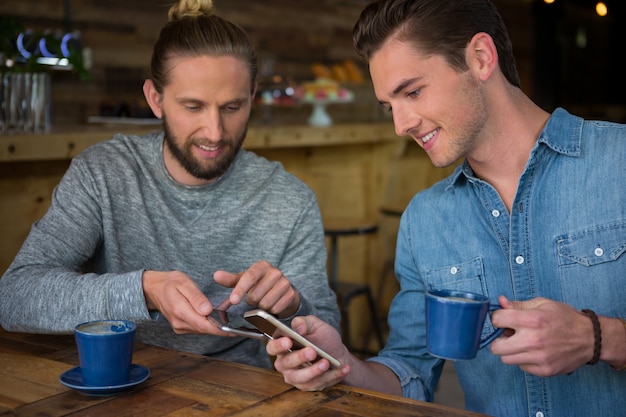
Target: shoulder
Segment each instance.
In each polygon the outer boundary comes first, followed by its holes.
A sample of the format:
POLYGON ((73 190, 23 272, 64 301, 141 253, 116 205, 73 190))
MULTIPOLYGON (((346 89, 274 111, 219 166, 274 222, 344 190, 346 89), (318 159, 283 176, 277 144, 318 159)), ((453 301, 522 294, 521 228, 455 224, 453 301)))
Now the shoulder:
POLYGON ((75 157, 72 161, 72 167, 80 166, 87 167, 92 171, 119 172, 120 170, 127 171, 131 168, 148 165, 153 165, 154 161, 161 155, 161 150, 163 138, 163 133, 154 132, 143 136, 133 135, 128 135, 120 133, 114 135, 111 139, 105 140, 89 147, 75 157))
POLYGON ((545 143, 547 146, 560 153, 571 156, 579 156, 593 150, 596 147, 600 147, 602 152, 606 151, 606 147, 610 145, 614 150, 617 146, 622 149, 626 149, 626 125, 607 121, 593 120, 589 120, 573 115, 561 108, 557 108, 551 115, 545 128, 540 137, 539 141, 545 143))
POLYGON ((429 187, 415 194, 410 203, 421 205, 431 205, 435 201, 448 198, 454 198, 456 189, 463 186, 466 181, 466 176, 462 173, 465 168, 466 162, 464 162, 457 166, 451 174, 443 179, 438 181, 429 187))
POLYGON ((270 161, 250 151, 242 150, 237 165, 237 170, 239 171, 236 175, 239 181, 245 181, 253 187, 264 188, 284 195, 289 198, 297 197, 299 196, 308 199, 314 194, 310 187, 297 177, 285 170, 284 166, 279 161, 270 161))
POLYGON ((452 174, 429 187, 416 193, 410 201, 404 213, 403 218, 413 224, 424 222, 428 224, 439 221, 448 217, 449 212, 458 210, 459 204, 463 204, 464 199, 467 194, 466 187, 467 183, 467 179, 463 172, 463 163, 456 168, 452 174))
POLYGON ((158 166, 158 159, 161 154, 162 144, 162 135, 155 133, 143 136, 116 134, 113 138, 100 142, 89 147, 72 159, 70 166, 64 176, 64 183, 74 184, 78 183, 82 184, 93 183, 96 188, 112 187, 118 184, 128 183, 130 179, 141 175, 146 172, 154 173, 158 166))
POLYGON ((583 126, 583 140, 589 140, 596 139, 603 142, 614 140, 616 141, 618 146, 626 146, 626 124, 617 123, 608 121, 594 120, 585 120, 583 126))
POLYGON ((97 164, 99 163, 108 165, 122 163, 126 166, 130 160, 144 159, 149 155, 157 155, 162 142, 162 132, 155 132, 144 135, 128 135, 120 133, 116 134, 110 139, 94 144, 86 149, 74 158, 77 161, 87 162, 90 164, 97 164))

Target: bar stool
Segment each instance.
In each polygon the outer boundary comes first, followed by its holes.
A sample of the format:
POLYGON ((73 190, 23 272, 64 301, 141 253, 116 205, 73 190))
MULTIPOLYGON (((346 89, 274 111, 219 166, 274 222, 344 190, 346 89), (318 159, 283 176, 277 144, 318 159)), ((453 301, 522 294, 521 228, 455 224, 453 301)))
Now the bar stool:
POLYGON ((365 296, 368 306, 376 337, 381 349, 385 346, 376 307, 370 286, 367 284, 343 282, 339 280, 338 273, 338 238, 342 236, 353 236, 370 234, 375 233, 378 229, 378 224, 369 224, 351 225, 341 224, 335 225, 325 224, 325 235, 330 238, 330 262, 331 268, 330 285, 336 294, 341 314, 341 321, 342 337, 346 346, 352 351, 353 347, 351 343, 350 330, 349 304, 354 297, 361 296, 365 296))
MULTIPOLYGON (((395 253, 395 242, 394 240, 392 255, 388 258, 384 260, 380 279, 378 285, 376 296, 379 301, 382 300, 384 288, 386 284, 387 276, 394 273, 395 253)), ((405 205, 393 205, 387 204, 381 206, 379 210, 382 216, 385 216, 399 220, 405 209, 405 205)), ((397 237, 397 228, 393 236, 397 237)))

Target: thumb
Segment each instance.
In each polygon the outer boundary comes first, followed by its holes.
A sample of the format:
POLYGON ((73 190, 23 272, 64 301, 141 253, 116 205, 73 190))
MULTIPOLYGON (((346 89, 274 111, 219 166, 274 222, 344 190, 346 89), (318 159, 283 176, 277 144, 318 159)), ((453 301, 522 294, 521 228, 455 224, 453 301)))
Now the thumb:
POLYGON ((296 316, 292 321, 291 326, 294 331, 301 335, 305 335, 309 333, 309 321, 307 317, 301 316, 296 316))
POLYGON ((295 317, 292 321, 292 328, 298 333, 303 336, 315 333, 321 328, 327 325, 324 321, 317 317, 313 315, 308 315, 306 316, 299 316, 295 317))
POLYGON ((205 316, 211 313, 213 307, 211 303, 207 297, 200 290, 197 286, 193 285, 189 285, 181 288, 180 291, 182 295, 186 298, 191 306, 199 315, 205 316))

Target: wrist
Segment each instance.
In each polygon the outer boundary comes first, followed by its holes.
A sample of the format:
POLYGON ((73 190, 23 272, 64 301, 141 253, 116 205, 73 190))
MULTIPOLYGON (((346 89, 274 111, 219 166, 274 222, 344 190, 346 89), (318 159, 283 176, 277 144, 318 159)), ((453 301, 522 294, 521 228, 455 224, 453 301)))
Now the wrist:
POLYGON ((590 365, 594 365, 600 360, 602 352, 602 329, 601 324, 598 317, 594 311, 587 309, 583 309, 582 313, 591 320, 593 331, 593 353, 591 359, 586 363, 590 365))
POLYGON ((146 306, 149 311, 154 311, 158 310, 157 306, 152 300, 150 296, 150 276, 152 272, 148 270, 144 270, 142 274, 142 287, 146 306))
POLYGON ((604 346, 601 357, 601 360, 609 364, 614 369, 620 371, 626 371, 626 320, 618 318, 614 318, 600 317, 600 321, 602 325, 602 329, 604 340, 604 346))

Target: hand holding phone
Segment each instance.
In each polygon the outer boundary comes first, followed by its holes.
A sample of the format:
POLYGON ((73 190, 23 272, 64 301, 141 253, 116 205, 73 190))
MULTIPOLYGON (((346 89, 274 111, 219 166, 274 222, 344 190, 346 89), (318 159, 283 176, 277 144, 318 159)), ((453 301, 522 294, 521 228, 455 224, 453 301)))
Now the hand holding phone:
POLYGON ((294 342, 294 348, 298 349, 306 346, 313 348, 320 357, 328 360, 332 368, 338 368, 342 365, 338 360, 286 325, 271 314, 261 309, 257 309, 248 311, 244 313, 244 319, 251 323, 258 329, 265 334, 267 338, 272 339, 284 336, 291 338, 294 342))
POLYGON ((223 331, 230 334, 252 338, 265 341, 268 340, 264 333, 263 333, 254 326, 245 320, 243 318, 240 314, 230 313, 224 310, 214 309, 212 313, 207 318, 213 321, 218 328, 223 331))

